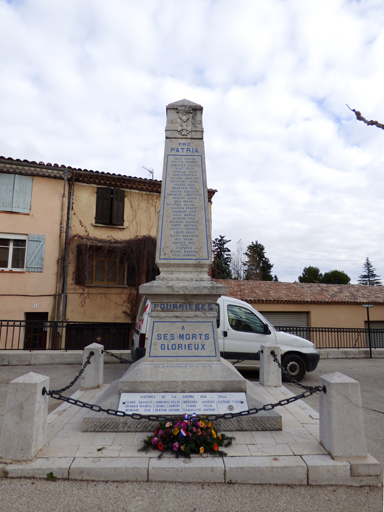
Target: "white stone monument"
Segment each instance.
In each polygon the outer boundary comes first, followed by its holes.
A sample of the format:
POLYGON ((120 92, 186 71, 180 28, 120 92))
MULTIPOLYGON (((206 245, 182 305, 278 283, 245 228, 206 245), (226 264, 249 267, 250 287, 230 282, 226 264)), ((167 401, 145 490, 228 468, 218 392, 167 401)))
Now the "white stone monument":
MULTIPOLYGON (((220 357, 217 330, 217 299, 227 292, 227 288, 212 281, 208 273, 212 264, 210 207, 208 200, 201 106, 186 99, 167 105, 167 121, 160 210, 158 224, 156 262, 161 273, 155 280, 140 287, 140 292, 151 300, 151 312, 146 338, 146 356, 132 365, 121 379, 112 383, 98 403, 104 408, 146 412, 152 414, 167 409, 172 416, 172 410, 193 403, 203 411, 208 409, 207 404, 217 407, 225 400, 234 401, 227 406, 228 412, 235 410, 235 400, 232 393, 246 394, 246 399, 239 399, 243 410, 261 405, 255 393, 255 388, 229 363, 220 357), (214 393, 221 394, 215 398, 214 393)), ((143 431, 152 429, 144 423, 125 418, 111 418, 91 412, 83 421, 83 430, 90 431, 141 429, 136 426, 141 423, 143 431)), ((281 417, 276 411, 268 411, 243 421, 241 429, 234 419, 226 421, 228 429, 278 430, 282 428, 281 417)))
POLYGON ((167 116, 161 199, 158 226, 156 260, 160 273, 156 280, 141 286, 139 291, 151 300, 151 316, 147 333, 145 358, 130 368, 119 384, 119 391, 151 392, 155 391, 164 392, 245 391, 246 381, 233 367, 220 357, 216 321, 216 302, 218 297, 226 293, 226 287, 213 282, 207 273, 212 263, 211 240, 211 220, 208 200, 201 106, 186 99, 167 105, 167 116))

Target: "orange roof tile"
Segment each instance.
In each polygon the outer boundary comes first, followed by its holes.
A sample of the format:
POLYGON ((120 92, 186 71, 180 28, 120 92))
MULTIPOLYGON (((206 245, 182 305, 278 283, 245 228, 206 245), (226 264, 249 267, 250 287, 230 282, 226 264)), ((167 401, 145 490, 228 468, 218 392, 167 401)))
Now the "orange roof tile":
POLYGON ((384 303, 384 287, 380 286, 348 285, 316 284, 257 281, 220 280, 215 279, 213 280, 228 287, 228 295, 248 302, 259 303, 314 303, 323 304, 327 303, 336 304, 363 304, 367 303, 378 304, 384 303))

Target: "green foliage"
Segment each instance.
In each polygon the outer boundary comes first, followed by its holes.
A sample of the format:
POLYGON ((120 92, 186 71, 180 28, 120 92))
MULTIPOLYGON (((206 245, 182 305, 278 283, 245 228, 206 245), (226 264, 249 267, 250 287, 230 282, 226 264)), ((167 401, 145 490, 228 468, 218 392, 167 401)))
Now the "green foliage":
POLYGON ((377 286, 382 286, 381 279, 380 281, 380 276, 376 274, 376 270, 371 263, 368 257, 367 257, 365 262, 363 266, 365 272, 361 275, 359 277, 358 283, 362 285, 377 286))
POLYGON ((220 279, 232 279, 231 264, 232 258, 230 249, 226 246, 231 240, 226 240, 224 236, 218 235, 220 236, 212 241, 213 251, 212 277, 220 279))
POLYGON ((299 283, 313 283, 336 284, 350 284, 350 278, 345 272, 337 270, 333 270, 322 274, 318 267, 309 266, 304 268, 302 274, 298 277, 299 283))
MULTIPOLYGON (((270 261, 265 254, 265 247, 257 241, 248 245, 246 252, 244 254, 248 260, 244 263, 245 269, 244 279, 249 280, 269 281, 273 281, 274 279, 271 273, 273 266, 270 261)), ((275 275, 275 280, 278 278, 275 275)))
POLYGON ((302 283, 320 283, 323 277, 318 267, 308 266, 303 269, 302 275, 298 277, 299 282, 302 283))
POLYGON ((350 278, 345 272, 337 270, 331 270, 333 271, 326 272, 323 277, 321 282, 325 284, 341 284, 345 285, 349 284, 351 279, 350 278))
POLYGON ((52 471, 48 473, 47 474, 46 480, 47 479, 49 481, 53 481, 55 482, 58 478, 55 476, 54 475, 52 471))

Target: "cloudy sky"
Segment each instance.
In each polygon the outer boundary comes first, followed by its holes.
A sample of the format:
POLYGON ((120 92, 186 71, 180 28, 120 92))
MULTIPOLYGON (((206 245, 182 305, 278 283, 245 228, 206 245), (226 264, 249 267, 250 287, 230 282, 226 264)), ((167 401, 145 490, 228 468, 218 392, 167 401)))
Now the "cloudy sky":
POLYGON ((155 171, 155 179, 161 179, 164 145, 165 105, 184 98, 203 105, 208 186, 218 190, 213 202, 213 238, 224 234, 234 252, 257 240, 262 243, 280 281, 295 281, 307 265, 318 266, 322 272, 335 269, 344 270, 356 284, 367 255, 384 280, 384 131, 359 122, 345 104, 360 111, 367 118, 384 122, 384 4, 382 0, 267 0, 0 0, 0 155, 149 178, 144 166, 155 171))

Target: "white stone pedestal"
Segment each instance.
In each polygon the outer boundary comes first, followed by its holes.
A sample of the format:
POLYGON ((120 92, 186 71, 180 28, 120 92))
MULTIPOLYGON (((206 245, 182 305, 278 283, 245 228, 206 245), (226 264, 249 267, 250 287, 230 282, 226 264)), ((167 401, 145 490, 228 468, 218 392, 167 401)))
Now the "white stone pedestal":
POLYGON ((320 384, 326 387, 326 392, 320 393, 320 441, 326 450, 334 457, 367 457, 367 452, 360 388, 359 382, 338 372, 320 377, 320 384))
POLYGON ((5 459, 14 460, 31 460, 46 443, 47 416, 48 410, 48 396, 42 394, 43 388, 49 389, 49 378, 32 372, 31 372, 10 382, 9 384, 0 439, 0 456, 5 459))
POLYGON ((87 365, 81 378, 80 379, 80 384, 82 388, 96 388, 103 385, 104 357, 103 351, 104 349, 103 345, 97 343, 93 343, 84 348, 83 361, 83 365, 91 352, 95 352, 94 353, 90 360, 90 364, 87 365))
POLYGON ((266 387, 278 387, 282 385, 282 375, 281 370, 274 360, 273 356, 271 352, 275 353, 280 363, 280 348, 277 346, 261 345, 262 352, 260 355, 260 367, 259 380, 260 384, 266 387))

